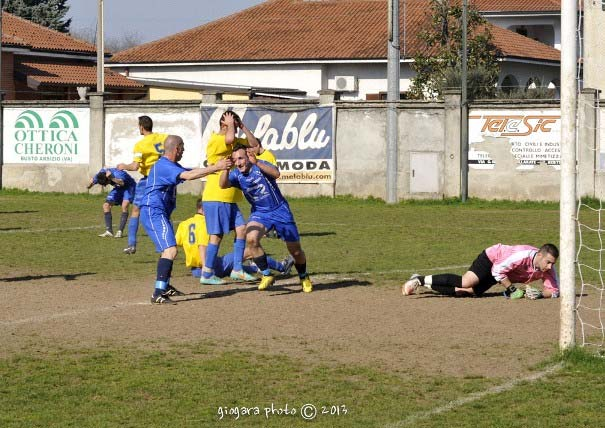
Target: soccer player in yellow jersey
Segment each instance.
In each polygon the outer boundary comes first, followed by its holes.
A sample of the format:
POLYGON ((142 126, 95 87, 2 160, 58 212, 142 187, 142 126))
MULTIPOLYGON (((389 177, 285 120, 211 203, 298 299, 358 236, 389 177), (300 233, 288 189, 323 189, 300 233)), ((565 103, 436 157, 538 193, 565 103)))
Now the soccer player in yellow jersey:
MULTIPOLYGON (((203 284, 223 284, 223 280, 216 276, 213 267, 214 267, 223 235, 227 234, 234 229, 237 235, 234 244, 234 266, 230 278, 238 280, 254 280, 255 278, 243 271, 242 262, 246 244, 245 235, 246 223, 237 205, 243 198, 242 192, 236 188, 222 189, 219 184, 220 174, 210 174, 207 179, 202 198, 207 230, 210 237, 200 281, 203 284)), ((207 157, 208 165, 212 165, 221 159, 230 158, 234 144, 238 143, 253 147, 258 146, 258 141, 251 132, 242 122, 238 115, 231 111, 226 111, 220 117, 220 131, 211 135, 207 147, 207 157), (242 130, 247 138, 236 138, 237 128, 242 130)))
MULTIPOLYGON (((207 232, 202 200, 200 199, 196 202, 197 211, 194 216, 179 223, 175 237, 177 245, 182 246, 185 254, 185 260, 186 266, 190 268, 193 276, 199 278, 205 257, 209 240, 209 236, 207 232)), ((217 256, 214 268, 215 275, 221 278, 228 276, 232 273, 233 267, 233 253, 229 253, 222 256, 217 256)), ((269 268, 284 275, 288 275, 294 264, 294 259, 289 255, 282 261, 277 261, 271 257, 267 257, 269 268)), ((244 271, 250 274, 258 272, 256 265, 243 266, 244 271)))
POLYGON ((164 153, 164 144, 167 134, 153 133, 153 120, 148 116, 139 116, 138 121, 139 133, 144 137, 136 143, 133 150, 133 162, 129 164, 119 163, 117 168, 121 170, 134 171, 139 171, 142 176, 136 187, 135 194, 131 216, 128 227, 128 246, 124 250, 124 254, 134 254, 136 251, 136 238, 139 222, 140 209, 142 198, 146 185, 148 175, 151 168, 164 153))
POLYGON ((264 148, 260 140, 258 140, 258 146, 254 148, 251 148, 252 153, 254 153, 257 160, 263 160, 270 163, 275 166, 277 166, 277 161, 275 155, 269 150, 264 148))

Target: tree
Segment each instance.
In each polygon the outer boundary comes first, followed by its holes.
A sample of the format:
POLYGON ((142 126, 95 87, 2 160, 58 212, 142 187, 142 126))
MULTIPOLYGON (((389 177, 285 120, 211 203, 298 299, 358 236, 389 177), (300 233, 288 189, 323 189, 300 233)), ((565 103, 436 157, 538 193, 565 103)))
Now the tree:
MULTIPOLYGON (((419 36, 426 46, 426 51, 415 56, 412 67, 417 74, 413 79, 410 91, 414 98, 431 98, 440 97, 445 89, 455 87, 460 87, 461 77, 462 13, 461 1, 443 0, 430 0, 431 20, 429 29, 423 32, 419 36)), ((474 7, 469 7, 467 14, 467 43, 468 75, 467 82, 469 99, 493 97, 495 91, 499 73, 498 58, 499 53, 492 41, 492 37, 486 21, 474 7)))
POLYGON ((64 19, 70 8, 67 4, 67 0, 4 0, 4 10, 8 12, 41 25, 65 33, 69 32, 69 28, 71 23, 71 19, 64 19))
MULTIPOLYGON (((141 44, 141 37, 139 33, 135 31, 128 31, 121 34, 116 35, 112 37, 105 37, 105 49, 110 52, 115 53, 141 44)), ((88 42, 92 44, 96 44, 96 29, 91 27, 83 28, 71 29, 69 34, 73 37, 88 42)))

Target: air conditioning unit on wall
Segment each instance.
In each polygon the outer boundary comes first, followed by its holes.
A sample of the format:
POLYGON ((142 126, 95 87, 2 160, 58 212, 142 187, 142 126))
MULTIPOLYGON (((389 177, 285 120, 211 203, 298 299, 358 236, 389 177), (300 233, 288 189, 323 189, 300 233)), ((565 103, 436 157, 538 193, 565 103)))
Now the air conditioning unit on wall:
POLYGON ((358 91, 358 81, 356 76, 335 76, 335 90, 339 91, 348 92, 358 91))

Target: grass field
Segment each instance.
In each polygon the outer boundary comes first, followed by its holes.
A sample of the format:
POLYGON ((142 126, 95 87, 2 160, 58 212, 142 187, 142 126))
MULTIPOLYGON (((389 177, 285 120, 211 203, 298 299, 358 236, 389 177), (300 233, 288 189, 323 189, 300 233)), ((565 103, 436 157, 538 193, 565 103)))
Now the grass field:
MULTIPOLYGON (((482 249, 496 242, 541 244, 548 241, 558 244, 559 207, 555 204, 495 202, 418 201, 387 205, 379 201, 348 198, 292 199, 291 205, 298 222, 316 290, 308 296, 301 293, 295 277, 283 279, 276 289, 263 294, 251 286, 238 284, 204 289, 189 276, 180 254, 173 273, 176 285, 189 293, 186 300, 171 308, 147 305, 152 288, 157 257, 148 238, 142 233, 136 256, 121 255, 126 240, 96 238, 102 230, 101 195, 69 195, 0 191, 1 246, 0 289, 4 310, 0 312, 0 374, 0 427, 397 427, 593 427, 602 425, 602 398, 605 393, 605 361, 580 350, 558 355, 558 301, 509 302, 495 294, 482 299, 441 298, 426 294, 402 298, 398 287, 413 272, 462 272, 482 249)), ((192 215, 195 197, 180 194, 174 223, 192 215)), ((285 254, 283 243, 273 239, 264 241, 267 251, 279 258, 285 254)))

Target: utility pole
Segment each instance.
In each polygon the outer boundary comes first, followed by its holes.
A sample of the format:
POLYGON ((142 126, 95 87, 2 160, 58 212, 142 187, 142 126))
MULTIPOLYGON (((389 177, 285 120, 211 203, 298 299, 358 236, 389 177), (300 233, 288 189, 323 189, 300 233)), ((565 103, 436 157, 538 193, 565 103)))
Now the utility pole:
POLYGON ((398 146, 398 126, 397 107, 400 97, 399 81, 400 79, 400 55, 399 32, 399 0, 388 0, 388 33, 387 86, 387 103, 386 132, 387 136, 386 149, 386 202, 392 204, 398 202, 397 193, 398 146))
POLYGON ((2 102, 4 98, 4 93, 2 89, 2 30, 3 32, 2 21, 3 7, 4 1, 0 0, 0 189, 4 188, 3 187, 3 181, 2 177, 3 173, 3 151, 4 147, 3 130, 3 109, 2 102))
POLYGON ((466 203, 468 196, 468 153, 469 149, 468 138, 468 111, 467 88, 467 68, 468 64, 467 57, 468 54, 467 49, 467 17, 468 9, 467 0, 463 0, 462 19, 462 43, 461 82, 460 129, 460 151, 461 189, 461 201, 466 203))
POLYGON ((105 93, 104 74, 104 31, 103 27, 104 17, 104 5, 103 0, 98 0, 98 10, 97 33, 96 38, 97 60, 97 92, 101 93, 105 93))

